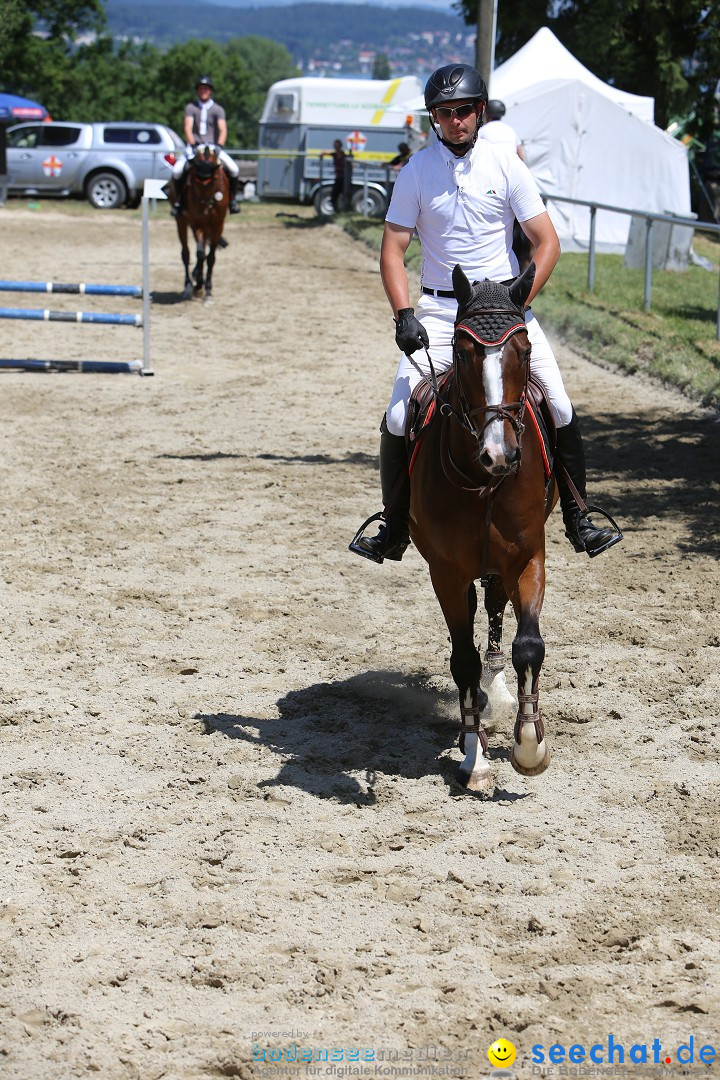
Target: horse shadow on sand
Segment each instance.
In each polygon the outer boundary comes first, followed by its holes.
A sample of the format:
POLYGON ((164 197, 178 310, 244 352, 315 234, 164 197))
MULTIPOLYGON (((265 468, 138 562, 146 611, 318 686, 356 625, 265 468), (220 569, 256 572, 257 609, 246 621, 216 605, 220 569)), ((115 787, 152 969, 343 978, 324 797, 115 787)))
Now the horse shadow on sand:
MULTIPOLYGON (((393 671, 367 671, 344 680, 316 684, 286 693, 278 702, 279 717, 264 719, 225 713, 195 715, 208 734, 220 733, 229 739, 267 747, 282 761, 276 777, 259 781, 260 790, 291 786, 322 799, 331 799, 339 803, 370 807, 377 802, 375 787, 378 772, 389 778, 414 780, 433 776, 446 786, 448 796, 468 796, 455 780, 461 756, 456 749, 459 731, 456 690, 438 686, 436 681, 426 676, 411 676, 393 671)), ((491 737, 490 758, 495 762, 509 760, 512 731, 491 737)), ((527 796, 496 788, 494 801, 514 801, 527 796)))

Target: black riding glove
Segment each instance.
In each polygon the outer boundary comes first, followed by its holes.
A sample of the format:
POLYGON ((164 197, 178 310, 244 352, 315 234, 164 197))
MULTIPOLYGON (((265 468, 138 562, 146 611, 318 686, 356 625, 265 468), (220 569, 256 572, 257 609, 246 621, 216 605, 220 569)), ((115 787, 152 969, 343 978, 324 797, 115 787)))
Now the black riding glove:
POLYGON ((396 329, 395 340, 398 347, 404 354, 411 354, 421 348, 429 346, 428 334, 421 322, 415 317, 413 307, 398 310, 398 316, 396 320, 396 329))

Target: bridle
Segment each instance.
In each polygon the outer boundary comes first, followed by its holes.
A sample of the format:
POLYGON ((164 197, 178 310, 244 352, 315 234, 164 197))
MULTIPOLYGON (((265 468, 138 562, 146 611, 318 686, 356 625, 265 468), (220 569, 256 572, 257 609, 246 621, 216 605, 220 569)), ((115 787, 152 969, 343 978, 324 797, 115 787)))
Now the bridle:
MULTIPOLYGON (((488 335, 483 336, 469 324, 471 319, 456 324, 453 340, 453 375, 462 409, 461 424, 479 442, 483 437, 488 426, 497 420, 508 421, 511 425, 518 441, 519 448, 524 430, 523 421, 527 398, 527 388, 529 376, 529 364, 525 362, 525 382, 519 401, 511 403, 478 407, 471 410, 461 376, 460 364, 458 362, 457 334, 460 329, 484 347, 497 348, 506 344, 515 333, 527 329, 524 318, 503 332, 501 336, 493 340, 487 340, 488 335), (475 423, 475 417, 483 413, 487 417, 481 427, 475 423)), ((484 309, 479 317, 485 320, 486 316, 508 316, 509 312, 505 309, 484 309)), ((459 415, 453 411, 453 415, 459 415)))
POLYGON ((444 418, 453 420, 480 445, 488 426, 497 420, 508 421, 512 427, 518 442, 518 459, 510 473, 491 477, 489 481, 479 485, 460 468, 450 452, 447 425, 443 425, 441 440, 441 459, 447 479, 464 490, 478 493, 481 497, 497 488, 507 476, 518 470, 522 451, 521 441, 525 428, 523 421, 527 402, 527 389, 529 377, 529 363, 525 361, 525 383, 518 402, 471 408, 461 376, 457 343, 457 331, 461 330, 485 347, 503 347, 515 333, 526 329, 524 313, 489 307, 456 323, 453 344, 452 384, 456 387, 460 407, 459 411, 440 389, 434 366, 427 347, 425 351, 430 373, 429 378, 409 354, 405 355, 430 388, 439 414, 444 418), (480 320, 487 322, 486 316, 500 317, 506 324, 499 333, 487 333, 470 325, 480 320), (476 420, 481 414, 484 418, 480 424, 476 420))

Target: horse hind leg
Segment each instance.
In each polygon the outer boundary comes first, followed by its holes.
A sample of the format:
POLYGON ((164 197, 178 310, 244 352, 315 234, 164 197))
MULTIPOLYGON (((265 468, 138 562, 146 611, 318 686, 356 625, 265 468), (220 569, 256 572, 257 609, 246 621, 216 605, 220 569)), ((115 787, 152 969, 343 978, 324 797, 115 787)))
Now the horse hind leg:
POLYGON ((500 577, 495 574, 484 579, 484 604, 488 620, 488 640, 487 649, 483 658, 483 668, 481 686, 488 698, 488 705, 483 720, 486 731, 490 734, 511 722, 517 709, 517 701, 508 688, 504 674, 505 656, 502 650, 502 637, 504 614, 508 599, 500 577))

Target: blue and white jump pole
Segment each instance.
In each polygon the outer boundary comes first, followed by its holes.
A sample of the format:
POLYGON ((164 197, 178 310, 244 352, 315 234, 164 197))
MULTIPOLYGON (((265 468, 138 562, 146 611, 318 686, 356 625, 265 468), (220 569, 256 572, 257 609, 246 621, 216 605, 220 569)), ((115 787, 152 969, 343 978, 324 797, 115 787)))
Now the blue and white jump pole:
POLYGON ((27 359, 17 360, 0 358, 0 369, 15 368, 31 371, 135 372, 148 376, 153 375, 150 354, 149 222, 149 199, 167 199, 163 180, 145 180, 142 202, 142 244, 143 286, 81 283, 30 282, 0 280, 0 292, 18 292, 143 297, 143 314, 121 314, 54 311, 47 309, 31 309, 0 307, 0 318, 52 322, 143 326, 143 361, 61 360, 27 359))
POLYGON ((2 280, 0 284, 0 292, 22 292, 90 295, 142 297, 143 291, 141 286, 127 285, 109 285, 78 283, 68 283, 7 281, 2 280))
POLYGON ((142 315, 124 314, 53 311, 48 309, 35 309, 0 307, 0 318, 11 319, 53 322, 63 322, 128 325, 138 326, 142 325, 142 315))

